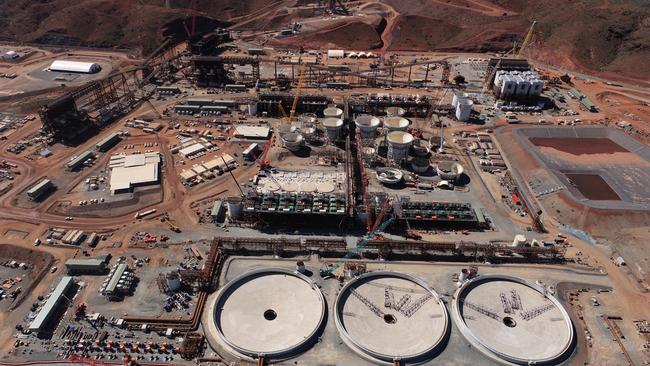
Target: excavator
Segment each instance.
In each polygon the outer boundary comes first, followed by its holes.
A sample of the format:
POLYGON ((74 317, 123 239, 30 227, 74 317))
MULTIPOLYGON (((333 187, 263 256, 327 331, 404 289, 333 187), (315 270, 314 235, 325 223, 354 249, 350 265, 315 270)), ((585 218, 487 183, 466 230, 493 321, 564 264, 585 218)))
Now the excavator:
POLYGON ((174 232, 179 233, 181 232, 181 229, 177 226, 174 224, 173 220, 171 220, 167 212, 161 217, 160 221, 165 223, 169 226, 170 230, 174 232))

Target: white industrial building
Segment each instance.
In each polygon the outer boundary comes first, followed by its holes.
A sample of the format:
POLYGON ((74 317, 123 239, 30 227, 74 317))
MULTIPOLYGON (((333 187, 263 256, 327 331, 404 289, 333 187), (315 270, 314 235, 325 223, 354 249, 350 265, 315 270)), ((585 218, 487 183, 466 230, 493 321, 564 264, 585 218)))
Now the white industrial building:
POLYGON ((110 188, 112 193, 117 193, 131 191, 134 187, 144 185, 159 183, 159 166, 161 161, 160 154, 156 152, 129 155, 121 154, 111 156, 109 163, 109 169, 111 170, 110 183, 110 188))
POLYGON ((78 73, 85 73, 89 74, 93 73, 97 73, 101 70, 101 66, 96 63, 83 62, 67 60, 56 60, 52 62, 49 68, 50 71, 69 72, 78 73))
POLYGON ((268 139, 270 132, 271 132, 270 127, 266 126, 259 126, 241 125, 237 125, 235 132, 235 137, 239 138, 252 139, 268 139))
POLYGON ((21 56, 15 51, 11 50, 2 55, 2 59, 6 61, 12 61, 17 59, 21 56))
POLYGON ((534 99, 540 96, 544 87, 544 83, 540 78, 538 74, 532 71, 507 71, 501 70, 497 72, 494 81, 494 88, 499 98, 506 99, 534 99))
POLYGON ((327 54, 328 58, 344 58, 345 56, 345 51, 343 50, 328 50, 327 54))

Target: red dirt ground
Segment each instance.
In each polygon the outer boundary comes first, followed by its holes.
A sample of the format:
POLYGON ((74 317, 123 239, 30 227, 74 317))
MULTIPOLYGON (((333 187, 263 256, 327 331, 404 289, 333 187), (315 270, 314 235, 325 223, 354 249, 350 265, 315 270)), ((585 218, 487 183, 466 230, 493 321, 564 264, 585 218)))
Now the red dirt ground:
POLYGON ((606 138, 530 138, 530 140, 534 145, 542 147, 548 147, 574 155, 612 154, 619 152, 629 152, 628 150, 622 147, 611 140, 606 138))

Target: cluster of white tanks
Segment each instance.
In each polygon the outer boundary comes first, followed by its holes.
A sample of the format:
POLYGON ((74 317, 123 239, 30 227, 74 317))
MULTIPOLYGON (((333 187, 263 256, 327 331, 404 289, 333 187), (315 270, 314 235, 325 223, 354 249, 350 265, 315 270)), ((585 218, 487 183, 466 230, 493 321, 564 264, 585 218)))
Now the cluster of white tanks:
POLYGON ((452 105, 455 109, 455 115, 458 120, 464 122, 468 121, 470 119, 473 103, 473 101, 469 99, 469 95, 466 93, 454 93, 452 100, 452 105))
POLYGON ((540 78, 538 74, 532 71, 509 71, 499 70, 496 75, 494 81, 494 86, 500 98, 508 99, 517 98, 523 99, 532 98, 536 98, 540 96, 544 87, 544 83, 540 78))

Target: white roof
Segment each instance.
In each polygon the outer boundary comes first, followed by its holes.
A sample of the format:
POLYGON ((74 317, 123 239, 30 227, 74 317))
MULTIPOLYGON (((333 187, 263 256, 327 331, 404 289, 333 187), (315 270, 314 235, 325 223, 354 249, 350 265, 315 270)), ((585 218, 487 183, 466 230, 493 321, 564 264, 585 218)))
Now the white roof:
POLYGON ((205 150, 205 146, 199 143, 198 143, 191 145, 184 148, 179 151, 180 155, 187 156, 192 155, 202 151, 205 150))
POLYGON ((345 54, 344 50, 328 50, 328 54, 327 52, 328 57, 333 58, 343 58, 345 54))
POLYGON ((153 164, 143 166, 124 168, 116 168, 112 170, 110 182, 111 190, 112 191, 122 190, 131 188, 132 185, 146 183, 158 182, 158 166, 153 164))
POLYGON ((183 170, 180 174, 180 175, 183 179, 188 180, 196 177, 197 175, 196 173, 191 170, 183 170))
POLYGON ((270 128, 263 126, 251 126, 241 125, 236 127, 235 135, 244 137, 261 139, 262 138, 267 138, 270 132, 270 128))
POLYGON ((50 66, 49 69, 53 71, 73 72, 82 73, 95 73, 101 71, 101 66, 96 63, 83 62, 66 60, 54 60, 50 66))

